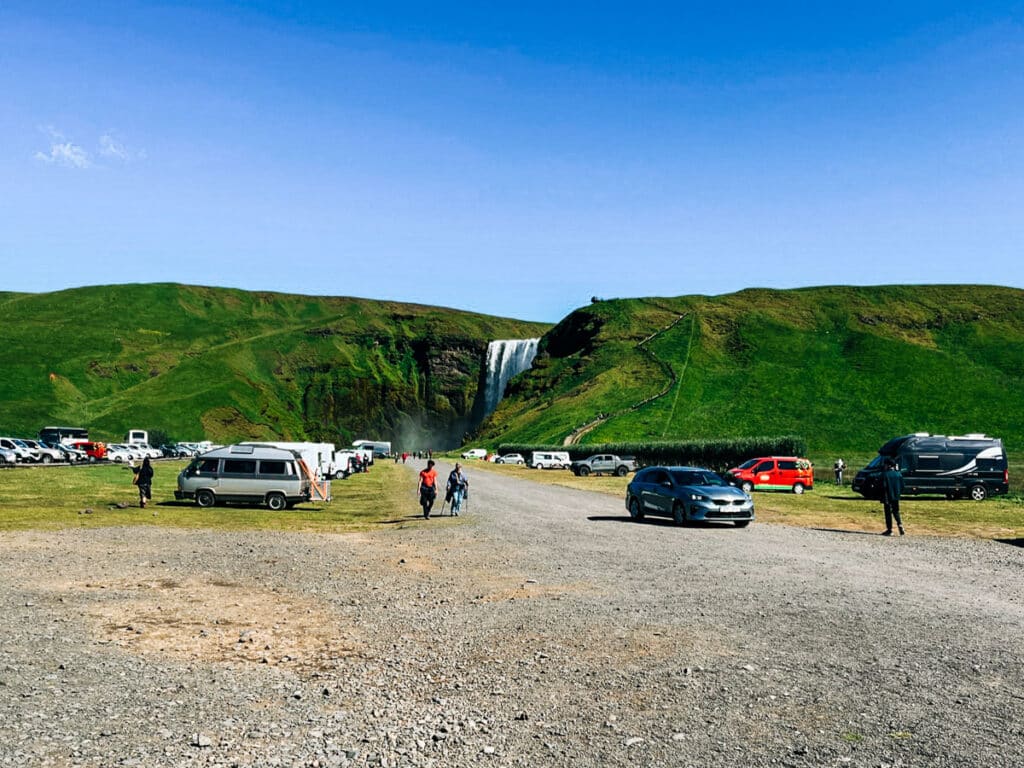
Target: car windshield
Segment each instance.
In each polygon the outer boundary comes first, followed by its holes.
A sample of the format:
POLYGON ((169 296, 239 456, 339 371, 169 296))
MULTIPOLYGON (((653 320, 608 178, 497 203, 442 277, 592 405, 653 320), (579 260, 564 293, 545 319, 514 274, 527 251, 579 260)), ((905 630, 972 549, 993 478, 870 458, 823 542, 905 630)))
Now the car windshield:
POLYGON ((744 462, 738 466, 738 469, 748 469, 753 467, 759 460, 755 458, 744 462))
POLYGON ((727 485, 723 479, 715 473, 710 471, 675 470, 670 473, 673 480, 676 485, 709 486, 723 486, 727 485))

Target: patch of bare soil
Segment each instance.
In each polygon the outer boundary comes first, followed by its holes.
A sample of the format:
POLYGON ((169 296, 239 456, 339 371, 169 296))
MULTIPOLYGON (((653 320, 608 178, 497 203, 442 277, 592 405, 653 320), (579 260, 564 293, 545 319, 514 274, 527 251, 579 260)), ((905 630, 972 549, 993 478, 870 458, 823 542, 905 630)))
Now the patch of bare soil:
POLYGON ((133 653, 160 654, 179 659, 211 662, 286 665, 290 668, 322 668, 357 651, 360 645, 355 632, 321 603, 296 595, 232 582, 194 578, 181 582, 168 579, 145 582, 98 583, 92 582, 70 585, 69 590, 87 596, 86 613, 97 635, 133 653))

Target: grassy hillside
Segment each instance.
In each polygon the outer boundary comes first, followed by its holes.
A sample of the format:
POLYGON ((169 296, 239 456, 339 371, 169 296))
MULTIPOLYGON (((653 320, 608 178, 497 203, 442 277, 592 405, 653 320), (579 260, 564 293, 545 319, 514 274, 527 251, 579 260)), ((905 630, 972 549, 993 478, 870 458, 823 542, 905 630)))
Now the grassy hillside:
POLYGON ((915 431, 942 433, 984 432, 1002 437, 1011 451, 1024 441, 1024 291, 986 286, 818 287, 789 291, 749 290, 724 296, 618 300, 596 303, 572 313, 544 337, 534 369, 514 381, 510 394, 480 432, 483 441, 560 442, 574 429, 590 424, 578 439, 581 444, 642 439, 681 439, 799 433, 817 448, 873 451, 889 436, 915 431))
POLYGON ((374 436, 424 447, 457 440, 467 426, 479 382, 481 362, 489 339, 539 336, 548 326, 433 307, 347 298, 300 296, 165 284, 81 288, 49 294, 0 294, 0 307, 6 320, 0 358, 0 429, 1 433, 31 435, 47 423, 87 427, 99 438, 121 437, 130 426, 163 430, 180 439, 324 438, 335 442, 374 436))

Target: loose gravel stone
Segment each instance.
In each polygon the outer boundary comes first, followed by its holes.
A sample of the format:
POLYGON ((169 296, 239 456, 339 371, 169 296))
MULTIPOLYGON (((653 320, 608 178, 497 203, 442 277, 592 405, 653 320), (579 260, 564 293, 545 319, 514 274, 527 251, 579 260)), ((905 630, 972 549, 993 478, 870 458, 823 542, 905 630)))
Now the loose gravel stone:
POLYGON ((666 521, 630 522, 621 500, 478 471, 473 472, 473 507, 457 520, 418 520, 354 536, 130 528, 106 528, 0 534, 0 766, 293 766, 567 766, 591 768, 610 766, 909 766, 929 768, 1024 765, 1024 639, 1024 550, 993 542, 915 536, 896 547, 878 537, 766 525, 677 527, 666 521))

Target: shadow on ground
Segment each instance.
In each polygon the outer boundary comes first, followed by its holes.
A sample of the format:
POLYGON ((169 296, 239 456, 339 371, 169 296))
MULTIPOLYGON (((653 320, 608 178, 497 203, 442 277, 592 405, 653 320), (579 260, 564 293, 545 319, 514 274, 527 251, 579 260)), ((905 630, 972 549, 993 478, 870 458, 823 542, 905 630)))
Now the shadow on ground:
POLYGON ((856 535, 875 536, 880 535, 880 531, 866 531, 845 529, 841 529, 821 527, 814 527, 809 530, 833 533, 856 535))
POLYGON ((1024 538, 1011 538, 1009 539, 995 539, 995 541, 1001 543, 1019 547, 1024 547, 1024 538))
POLYGON ((646 516, 643 520, 636 521, 627 515, 593 515, 586 518, 592 522, 608 522, 629 523, 635 525, 648 525, 673 528, 683 527, 690 528, 717 529, 725 527, 736 527, 733 523, 726 521, 720 522, 688 521, 679 527, 671 518, 646 516))

